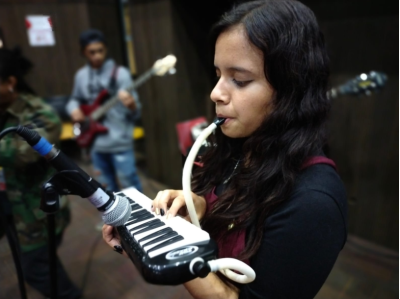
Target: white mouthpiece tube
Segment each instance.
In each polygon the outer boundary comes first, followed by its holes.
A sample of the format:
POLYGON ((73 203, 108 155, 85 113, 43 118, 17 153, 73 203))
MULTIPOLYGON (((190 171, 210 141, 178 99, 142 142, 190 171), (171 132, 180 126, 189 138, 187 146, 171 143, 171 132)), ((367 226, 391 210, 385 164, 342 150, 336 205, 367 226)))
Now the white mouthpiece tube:
MULTIPOLYGON (((201 229, 194 205, 192 196, 191 187, 192 168, 197 154, 201 146, 208 136, 217 128, 217 124, 213 122, 200 133, 192 147, 185 162, 183 170, 182 181, 183 190, 185 201, 189 214, 192 223, 201 229)), ((256 277, 254 270, 249 266, 243 262, 232 258, 223 258, 207 262, 213 272, 219 271, 233 281, 244 284, 252 282, 256 277), (243 274, 234 273, 232 270, 238 271, 243 274)))
POLYGON ((191 180, 193 164, 195 160, 197 154, 201 146, 204 141, 217 127, 216 123, 212 123, 200 133, 192 147, 187 158, 186 159, 183 170, 182 181, 183 190, 185 201, 189 214, 192 224, 193 224, 200 228, 200 226, 197 215, 195 209, 191 192, 191 180))
POLYGON ((219 271, 230 279, 236 282, 243 284, 249 283, 255 280, 256 275, 253 269, 243 262, 236 259, 230 258, 223 258, 215 260, 209 261, 208 264, 211 268, 211 272, 219 271), (231 270, 235 270, 243 274, 236 273, 231 270))

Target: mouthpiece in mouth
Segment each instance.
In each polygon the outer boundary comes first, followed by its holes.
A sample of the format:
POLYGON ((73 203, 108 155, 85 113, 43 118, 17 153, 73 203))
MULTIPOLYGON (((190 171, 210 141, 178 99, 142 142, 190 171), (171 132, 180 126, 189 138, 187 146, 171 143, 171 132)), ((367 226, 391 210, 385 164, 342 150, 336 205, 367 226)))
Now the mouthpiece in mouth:
POLYGON ((225 122, 226 118, 218 118, 213 122, 218 126, 219 126, 223 124, 225 122))

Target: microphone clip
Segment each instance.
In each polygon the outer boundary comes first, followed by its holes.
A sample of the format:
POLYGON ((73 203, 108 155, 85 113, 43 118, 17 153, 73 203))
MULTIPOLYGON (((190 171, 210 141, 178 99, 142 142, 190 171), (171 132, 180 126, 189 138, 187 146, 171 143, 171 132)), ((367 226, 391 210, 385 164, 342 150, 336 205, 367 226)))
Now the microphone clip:
POLYGON ((86 198, 92 195, 97 189, 93 186, 87 183, 87 179, 77 170, 63 170, 56 173, 44 184, 43 188, 46 188, 46 184, 51 184, 54 189, 61 195, 77 195, 83 198, 86 198))
POLYGON ((48 180, 42 186, 41 192, 41 196, 40 209, 47 214, 56 214, 59 210, 59 199, 61 195, 82 195, 86 197, 94 193, 94 192, 88 188, 82 187, 88 185, 82 184, 82 180, 86 179, 78 171, 74 170, 64 170, 57 173, 48 180))

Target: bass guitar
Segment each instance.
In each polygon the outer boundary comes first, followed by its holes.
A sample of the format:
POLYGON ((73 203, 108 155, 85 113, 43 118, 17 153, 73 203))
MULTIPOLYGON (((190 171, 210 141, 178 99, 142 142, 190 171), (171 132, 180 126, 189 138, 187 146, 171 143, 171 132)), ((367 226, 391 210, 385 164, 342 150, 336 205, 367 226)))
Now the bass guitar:
POLYGON ((368 73, 363 73, 358 75, 354 78, 348 81, 343 84, 333 88, 328 91, 328 97, 331 99, 335 99, 341 96, 348 95, 355 96, 366 95, 368 96, 375 92, 379 91, 383 88, 387 81, 387 75, 384 73, 375 71, 371 71, 368 73))
MULTIPOLYGON (((119 99, 117 95, 105 101, 109 97, 108 90, 103 90, 97 97, 93 103, 89 105, 81 105, 80 108, 86 117, 84 121, 79 123, 74 123, 73 128, 73 134, 78 145, 82 148, 86 148, 90 147, 97 134, 105 134, 108 130, 101 122, 101 120, 110 108, 119 102, 119 99)), ((167 55, 167 56, 156 61, 153 66, 136 80, 126 91, 130 92, 139 87, 153 76, 163 76, 168 73, 173 75, 176 71, 175 66, 177 60, 174 55, 167 55)))

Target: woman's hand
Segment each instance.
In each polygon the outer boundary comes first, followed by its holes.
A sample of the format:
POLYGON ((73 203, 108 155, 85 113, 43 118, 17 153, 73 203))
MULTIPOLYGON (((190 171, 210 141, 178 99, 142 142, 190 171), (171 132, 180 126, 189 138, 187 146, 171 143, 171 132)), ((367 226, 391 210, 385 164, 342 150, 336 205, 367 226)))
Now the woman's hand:
POLYGON ((104 241, 111 247, 116 251, 120 253, 126 257, 128 257, 128 256, 125 251, 121 251, 121 249, 122 249, 119 235, 115 228, 109 225, 104 224, 102 228, 102 233, 104 241))
MULTIPOLYGON (((167 220, 169 217, 173 217, 178 214, 185 218, 186 220, 190 222, 190 217, 186 207, 184 196, 182 190, 165 190, 159 192, 153 202, 152 210, 157 214, 161 214, 162 215, 167 214, 167 220)), ((204 197, 192 193, 192 196, 197 216, 199 220, 203 217, 206 211, 206 201, 204 197)))

